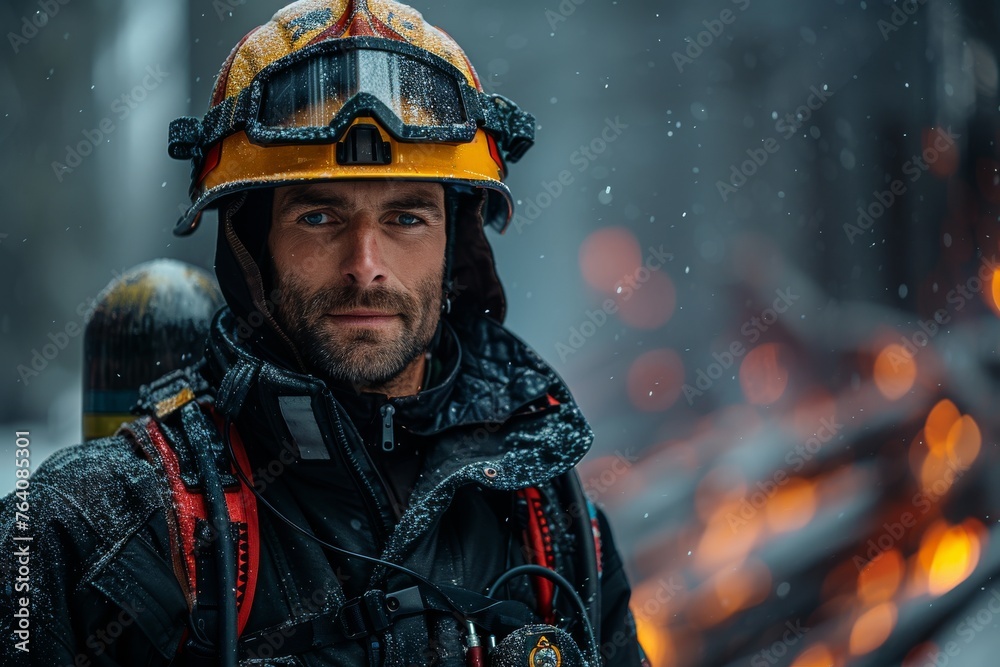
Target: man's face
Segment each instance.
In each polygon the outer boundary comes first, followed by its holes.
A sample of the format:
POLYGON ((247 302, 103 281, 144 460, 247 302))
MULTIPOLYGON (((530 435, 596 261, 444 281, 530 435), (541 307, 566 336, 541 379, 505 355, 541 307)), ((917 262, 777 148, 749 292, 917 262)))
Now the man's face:
POLYGON ((275 316, 316 373, 352 383, 355 387, 378 390, 398 375, 426 349, 435 332, 440 315, 446 239, 445 195, 442 184, 396 181, 351 181, 282 187, 275 190, 268 244, 273 263, 276 285, 281 293, 275 316))

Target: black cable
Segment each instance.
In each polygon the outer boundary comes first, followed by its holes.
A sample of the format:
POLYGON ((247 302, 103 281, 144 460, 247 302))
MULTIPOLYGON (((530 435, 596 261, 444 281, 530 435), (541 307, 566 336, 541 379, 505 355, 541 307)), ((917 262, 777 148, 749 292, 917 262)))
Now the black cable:
POLYGON ((583 586, 586 597, 593 602, 590 620, 594 635, 601 636, 601 580, 589 509, 589 502, 576 471, 572 470, 563 476, 570 495, 569 506, 580 509, 575 513, 576 525, 575 533, 579 541, 578 552, 582 561, 582 572, 585 573, 583 586))
POLYGON ((295 530, 316 542, 326 549, 351 557, 392 568, 415 579, 431 589, 464 621, 468 620, 464 611, 435 584, 418 573, 403 566, 380 559, 351 551, 326 542, 286 517, 261 495, 245 475, 236 458, 229 435, 232 421, 231 417, 227 416, 224 423, 223 434, 223 439, 238 476, 243 484, 247 486, 257 499, 265 506, 278 518, 295 530))
MULTIPOLYGON (((219 596, 218 603, 220 610, 217 639, 219 652, 220 667, 237 667, 237 611, 235 591, 236 587, 236 558, 230 531, 229 514, 225 499, 225 493, 218 474, 218 469, 210 456, 208 447, 197 446, 193 448, 200 471, 208 508, 211 513, 209 518, 210 524, 217 532, 214 552, 218 574, 219 596)), ((197 403, 190 403, 186 410, 201 410, 197 403)))
POLYGON ((597 641, 587 608, 583 601, 570 582, 561 575, 553 570, 543 566, 534 564, 527 564, 513 568, 502 574, 487 588, 485 595, 493 598, 493 592, 500 586, 515 576, 528 575, 533 575, 545 577, 564 589, 576 606, 589 642, 592 655, 592 664, 596 666, 600 664, 598 660, 599 652, 597 641))

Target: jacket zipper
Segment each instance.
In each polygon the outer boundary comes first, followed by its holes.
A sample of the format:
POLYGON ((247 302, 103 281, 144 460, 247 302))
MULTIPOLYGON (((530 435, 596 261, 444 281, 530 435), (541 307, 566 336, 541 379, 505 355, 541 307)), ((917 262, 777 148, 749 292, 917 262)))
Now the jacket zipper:
POLYGON ((393 416, 395 412, 395 408, 392 404, 387 402, 380 409, 380 414, 382 417, 382 440, 381 444, 383 451, 392 452, 395 448, 395 444, 393 428, 393 416))
MULTIPOLYGON (((368 493, 361 493, 376 535, 377 549, 379 555, 384 549, 388 540, 388 533, 382 517, 376 493, 365 475, 360 463, 348 443, 347 437, 340 426, 340 439, 346 446, 340 448, 351 465, 359 485, 368 493)), ((362 442, 362 450, 368 462, 370 468, 377 471, 362 442)))
MULTIPOLYGON (((387 402, 380 407, 379 412, 382 418, 381 425, 381 446, 384 452, 392 452, 395 448, 394 425, 393 416, 396 410, 393 404, 387 402)), ((394 493, 393 489, 386 481, 379 468, 369 456, 369 462, 379 481, 389 501, 397 522, 401 519, 402 515, 401 503, 394 493)))

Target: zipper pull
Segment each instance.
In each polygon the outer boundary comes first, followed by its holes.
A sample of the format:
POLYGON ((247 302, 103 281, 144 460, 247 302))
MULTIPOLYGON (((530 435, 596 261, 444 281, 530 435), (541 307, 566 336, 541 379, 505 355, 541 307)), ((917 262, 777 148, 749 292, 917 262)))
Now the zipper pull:
POLYGON ((390 452, 394 450, 395 446, 393 428, 393 416, 395 409, 392 404, 387 403, 380 408, 380 413, 383 417, 382 426, 382 447, 383 451, 390 452))

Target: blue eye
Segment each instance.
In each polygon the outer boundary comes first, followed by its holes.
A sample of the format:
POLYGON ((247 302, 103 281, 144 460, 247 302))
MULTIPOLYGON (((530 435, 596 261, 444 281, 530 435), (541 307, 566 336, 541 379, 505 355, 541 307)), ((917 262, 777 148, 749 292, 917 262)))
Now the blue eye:
POLYGON ((308 225, 314 226, 323 224, 324 220, 325 214, 316 212, 318 213, 310 213, 302 216, 301 220, 308 225))
POLYGON ((410 227, 418 224, 423 221, 418 217, 412 214, 406 213, 398 215, 397 220, 401 226, 410 227))

